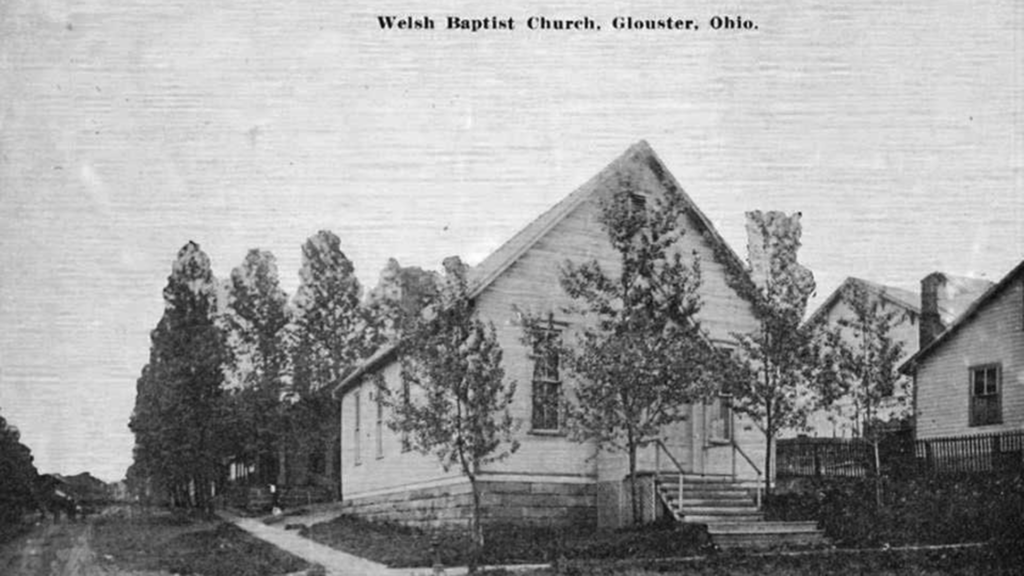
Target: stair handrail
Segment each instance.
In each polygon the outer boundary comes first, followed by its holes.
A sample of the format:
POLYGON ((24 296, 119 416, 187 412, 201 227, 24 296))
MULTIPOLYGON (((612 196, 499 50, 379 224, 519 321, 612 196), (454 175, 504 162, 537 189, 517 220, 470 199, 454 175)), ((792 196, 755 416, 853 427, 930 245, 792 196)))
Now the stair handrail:
POLYGON ((762 473, 760 469, 737 442, 733 437, 731 443, 735 452, 738 452, 756 472, 757 478, 756 504, 758 509, 761 509, 762 493, 762 473))
POLYGON ((677 492, 678 500, 678 513, 681 519, 683 515, 683 496, 684 490, 683 477, 685 473, 683 467, 668 449, 661 438, 655 439, 656 445, 656 458, 658 462, 658 468, 657 473, 660 474, 660 458, 657 458, 662 450, 676 468, 678 472, 677 492))

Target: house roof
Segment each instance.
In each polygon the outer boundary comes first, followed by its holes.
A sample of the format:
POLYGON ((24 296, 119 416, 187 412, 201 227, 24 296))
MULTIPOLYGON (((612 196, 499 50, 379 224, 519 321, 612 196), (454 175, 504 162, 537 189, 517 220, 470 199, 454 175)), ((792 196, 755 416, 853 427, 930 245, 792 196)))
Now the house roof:
MULTIPOLYGON (((468 272, 469 296, 472 300, 482 293, 524 254, 574 210, 615 177, 619 171, 628 166, 647 165, 659 179, 662 185, 678 191, 690 209, 690 214, 709 241, 721 248, 721 252, 741 269, 746 270, 746 265, 719 234, 707 217, 685 192, 647 142, 642 140, 631 146, 621 155, 588 181, 536 218, 468 272)), ((354 370, 335 387, 333 394, 335 398, 339 398, 360 379, 362 375, 389 360, 397 351, 398 343, 391 343, 380 349, 365 362, 354 370)))
POLYGON ((906 310, 916 314, 920 314, 919 295, 911 291, 884 285, 854 277, 847 277, 814 312, 807 321, 806 325, 812 325, 825 319, 830 309, 840 301, 843 291, 847 286, 858 285, 875 295, 906 310))
POLYGON ((906 374, 914 373, 918 364, 932 354, 964 326, 970 322, 984 307, 1007 288, 1012 285, 1014 281, 1024 275, 1024 259, 998 282, 990 287, 979 297, 951 324, 930 343, 921 349, 900 366, 900 371, 906 374))

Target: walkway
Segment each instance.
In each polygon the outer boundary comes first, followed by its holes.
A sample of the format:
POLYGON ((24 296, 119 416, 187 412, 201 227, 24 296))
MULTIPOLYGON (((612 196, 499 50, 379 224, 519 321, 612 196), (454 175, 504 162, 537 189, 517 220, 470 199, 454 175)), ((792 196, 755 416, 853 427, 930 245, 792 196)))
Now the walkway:
POLYGON ((274 545, 281 549, 305 560, 310 563, 323 566, 328 576, 357 576, 392 575, 391 571, 384 565, 336 550, 303 537, 292 531, 285 530, 282 526, 267 525, 258 519, 239 517, 223 511, 218 511, 218 515, 256 537, 274 545))
MULTIPOLYGON (((432 568, 389 568, 385 565, 334 549, 298 535, 295 531, 283 529, 284 522, 273 525, 264 524, 260 519, 240 517, 225 511, 217 511, 218 515, 223 519, 234 524, 252 535, 278 547, 313 564, 321 565, 325 568, 327 576, 428 576, 433 574, 432 568)), ((444 568, 444 576, 458 576, 466 574, 468 570, 464 567, 444 568)), ((546 565, 505 567, 514 570, 522 570, 546 567, 546 565)), ((289 524, 294 523, 289 519, 289 524)))

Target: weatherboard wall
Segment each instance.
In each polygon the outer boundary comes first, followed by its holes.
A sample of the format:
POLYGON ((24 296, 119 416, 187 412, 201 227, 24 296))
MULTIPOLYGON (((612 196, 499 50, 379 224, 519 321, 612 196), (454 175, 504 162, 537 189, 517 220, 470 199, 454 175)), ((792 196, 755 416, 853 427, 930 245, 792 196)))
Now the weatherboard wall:
POLYGON ((953 435, 989 433, 1024 428, 1024 290, 1019 277, 980 308, 974 317, 967 321, 919 362, 916 372, 916 434, 919 439, 953 435), (984 426, 969 426, 970 378, 970 367, 998 363, 1001 367, 1001 423, 984 426))

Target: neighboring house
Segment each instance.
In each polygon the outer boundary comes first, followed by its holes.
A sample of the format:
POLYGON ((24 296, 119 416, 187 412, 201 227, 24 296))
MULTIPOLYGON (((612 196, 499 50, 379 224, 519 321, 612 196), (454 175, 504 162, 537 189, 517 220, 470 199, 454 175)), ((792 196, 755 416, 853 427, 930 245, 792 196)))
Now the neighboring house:
MULTIPOLYGON (((913 292, 849 276, 816 310, 807 321, 807 326, 814 327, 820 325, 828 329, 839 329, 848 344, 852 338, 849 328, 841 325, 841 321, 854 321, 855 315, 844 295, 855 289, 862 289, 871 298, 882 303, 882 314, 892 314, 894 323, 889 335, 892 341, 902 343, 904 360, 918 350, 920 308, 918 295, 913 292)), ((845 438, 858 437, 862 433, 864 410, 849 398, 843 398, 829 409, 816 411, 808 419, 808 430, 802 432, 811 436, 845 438)), ((909 386, 899 387, 892 397, 882 406, 877 407, 876 415, 884 421, 899 417, 905 412, 909 415, 912 402, 909 386)))
MULTIPOLYGON (((594 442, 574 442, 568 438, 559 404, 564 396, 564 375, 547 363, 537 366, 532 351, 525 344, 517 310, 552 316, 563 337, 568 337, 579 320, 562 312, 571 302, 559 284, 559 268, 567 259, 577 263, 596 258, 606 270, 617 271, 620 263, 599 222, 600 202, 626 174, 652 195, 680 186, 647 144, 641 141, 577 190, 536 219, 469 272, 471 296, 481 318, 494 324, 502 349, 506 379, 517 383, 512 415, 521 423, 516 435, 521 447, 509 458, 486 466, 480 476, 486 518, 492 521, 550 524, 621 525, 627 489, 623 489, 628 467, 626 453, 602 451, 594 442)), ((444 471, 432 455, 422 455, 403 446, 402 438, 388 429, 386 409, 376 401, 372 375, 381 374, 388 388, 399 389, 400 365, 393 346, 382 349, 335 388, 335 397, 341 401, 343 498, 357 514, 413 524, 464 523, 469 516, 468 481, 455 469, 444 471)), ((708 404, 686 406, 686 419, 665 430, 666 446, 686 472, 754 480, 756 473, 734 444, 758 464, 764 461, 764 435, 753 423, 732 413, 725 397, 708 404)), ((690 207, 680 251, 700 256, 703 281, 701 322, 715 344, 729 347, 732 333, 748 333, 757 327, 750 304, 726 284, 725 266, 716 260, 715 252, 734 266, 747 267, 725 243, 704 214, 688 199, 690 207)), ((673 465, 651 447, 638 454, 638 469, 652 472, 658 460, 664 468, 673 465)))
POLYGON ((921 349, 900 368, 903 372, 913 376, 915 391, 915 432, 918 440, 952 435, 981 434, 1024 429, 1024 260, 994 286, 986 281, 956 278, 936 273, 922 279, 921 349), (974 300, 967 309, 948 325, 942 321, 943 313, 970 300, 974 300), (979 297, 973 298, 973 292, 988 284, 988 289, 979 297))

